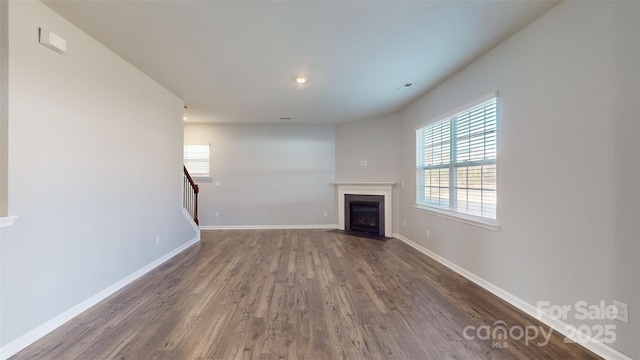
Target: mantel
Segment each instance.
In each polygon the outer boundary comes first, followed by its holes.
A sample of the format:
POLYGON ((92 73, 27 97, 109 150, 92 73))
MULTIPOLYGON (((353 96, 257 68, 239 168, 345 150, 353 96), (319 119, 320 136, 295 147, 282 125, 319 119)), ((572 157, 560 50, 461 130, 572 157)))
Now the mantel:
POLYGON ((344 200, 345 194, 368 195, 380 195, 384 196, 385 216, 385 236, 392 237, 392 210, 393 206, 392 195, 392 187, 398 183, 392 182, 332 182, 338 188, 338 197, 337 201, 338 207, 338 229, 343 230, 345 229, 345 202, 344 200))
POLYGON ((396 182, 333 182, 332 184, 336 186, 341 186, 345 185, 350 186, 352 185, 357 186, 393 186, 397 184, 396 182))

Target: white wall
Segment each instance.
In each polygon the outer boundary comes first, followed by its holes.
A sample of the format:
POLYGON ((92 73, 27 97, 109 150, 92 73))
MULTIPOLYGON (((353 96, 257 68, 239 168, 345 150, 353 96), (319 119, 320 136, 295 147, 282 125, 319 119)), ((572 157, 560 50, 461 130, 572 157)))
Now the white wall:
POLYGON ((13 226, 1 230, 1 346, 5 346, 41 325, 193 239, 197 235, 182 215, 182 101, 39 2, 9 2, 9 213, 20 216, 13 226), (68 52, 64 55, 57 54, 38 43, 38 27, 48 28, 68 41, 68 52), (155 244, 156 235, 160 235, 160 245, 155 244))
POLYGON ((7 173, 8 161, 7 155, 8 145, 8 138, 7 134, 8 128, 8 2, 3 0, 0 4, 0 217, 6 216, 8 211, 7 202, 7 183, 8 177, 7 173))
MULTIPOLYGON (((386 116, 344 123, 336 125, 336 181, 345 182, 398 182, 400 177, 400 140, 401 118, 399 113, 386 116), (367 165, 362 167, 361 162, 366 160, 367 165)), ((397 184, 393 189, 393 231, 398 232, 400 221, 399 216, 399 189, 402 184, 397 184)))
POLYGON ((398 162, 400 154, 400 131, 401 119, 399 114, 393 114, 387 116, 345 123, 336 125, 336 181, 398 181, 400 166, 398 162), (360 165, 363 160, 368 161, 366 166, 360 165))
MULTIPOLYGON (((630 324, 608 321, 616 325, 617 340, 612 347, 632 357, 640 358, 640 281, 639 183, 640 55, 640 2, 564 2, 407 108, 402 113, 402 177, 408 184, 401 192, 401 215, 408 223, 400 232, 419 244, 535 306, 539 300, 559 305, 573 305, 581 299, 595 305, 602 299, 609 305, 614 298, 630 305, 630 324), (499 90, 498 221, 502 229, 496 232, 431 215, 414 209, 415 197, 415 127, 494 90, 499 90), (430 239, 425 236, 428 228, 431 234, 430 239)), ((591 323, 578 321, 572 312, 566 322, 574 324, 591 323)))
POLYGON ((334 190, 331 184, 334 180, 335 129, 334 125, 232 125, 210 124, 185 124, 185 144, 211 144, 211 172, 213 181, 196 180, 201 190, 199 201, 199 217, 201 226, 241 227, 246 226, 307 226, 336 224, 335 213, 334 190), (219 181, 222 186, 216 188, 215 181, 219 181), (217 211, 220 217, 214 217, 217 211))

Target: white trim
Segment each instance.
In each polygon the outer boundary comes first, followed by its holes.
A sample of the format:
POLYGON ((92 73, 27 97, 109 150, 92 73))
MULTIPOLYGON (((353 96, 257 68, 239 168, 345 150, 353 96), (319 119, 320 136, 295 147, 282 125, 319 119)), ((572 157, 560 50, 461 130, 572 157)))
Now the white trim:
POLYGON ((9 216, 7 217, 0 217, 0 228, 5 227, 9 227, 13 225, 18 216, 9 216))
POLYGON ((4 346, 0 348, 0 359, 5 360, 9 358, 54 330, 93 306, 157 267, 199 241, 199 234, 197 237, 184 244, 140 269, 69 309, 4 346))
MULTIPOLYGON (((566 330, 570 325, 539 311, 536 307, 469 271, 457 265, 437 254, 429 250, 400 234, 394 233, 393 237, 398 239, 417 250, 433 259, 483 288, 529 315, 537 319, 556 331, 566 336, 570 335, 566 330)), ((634 360, 607 345, 596 341, 586 334, 582 333, 581 338, 590 340, 584 343, 580 342, 575 342, 579 345, 591 351, 597 355, 605 359, 620 360, 634 360)))
POLYGON ((340 185, 353 186, 392 186, 398 183, 394 182, 334 182, 331 184, 342 186, 340 185))
POLYGON ((332 183, 338 188, 337 210, 338 218, 338 230, 345 230, 345 194, 364 195, 380 195, 384 197, 385 224, 385 232, 384 236, 388 237, 392 237, 393 225, 393 208, 392 189, 396 182, 336 182, 332 183))
POLYGON ((416 204, 417 205, 412 206, 419 211, 424 212, 441 217, 456 221, 475 226, 494 231, 500 231, 500 227, 496 222, 489 219, 478 218, 467 214, 450 211, 443 209, 416 204))
POLYGON ((458 107, 439 116, 434 117, 429 120, 418 125, 413 129, 416 131, 428 125, 447 118, 453 117, 452 116, 474 106, 489 100, 493 98, 499 98, 499 91, 496 90, 478 98, 472 101, 470 101, 458 107))
POLYGON ((200 240, 200 230, 198 226, 195 222, 191 215, 186 208, 183 207, 183 214, 185 218, 192 228, 196 233, 196 238, 199 242, 200 240))
POLYGON ((335 224, 320 224, 316 225, 232 225, 210 226, 200 226, 200 230, 278 230, 301 229, 337 229, 339 225, 335 224))

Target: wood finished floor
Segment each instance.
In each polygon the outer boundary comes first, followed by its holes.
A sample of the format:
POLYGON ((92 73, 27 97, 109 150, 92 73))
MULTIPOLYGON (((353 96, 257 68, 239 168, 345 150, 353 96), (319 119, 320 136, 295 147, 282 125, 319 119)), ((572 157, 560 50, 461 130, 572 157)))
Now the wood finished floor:
POLYGON ((543 341, 542 336, 532 343, 508 339, 504 348, 493 348, 491 340, 466 340, 462 333, 466 326, 491 326, 500 319, 510 327, 542 324, 398 240, 376 241, 320 230, 260 230, 256 231, 202 231, 202 241, 15 355, 12 359, 305 359, 598 359, 595 355, 575 344, 565 344, 561 335, 555 332, 547 346, 536 346, 543 341))

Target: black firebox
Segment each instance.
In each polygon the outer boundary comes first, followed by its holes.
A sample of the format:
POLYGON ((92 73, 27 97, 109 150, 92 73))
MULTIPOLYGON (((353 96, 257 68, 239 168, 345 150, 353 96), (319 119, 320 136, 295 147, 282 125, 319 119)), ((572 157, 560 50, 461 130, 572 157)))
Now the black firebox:
POLYGON ((345 194, 345 230, 352 231, 364 232, 372 234, 385 235, 384 220, 384 196, 380 195, 367 195, 345 194))

